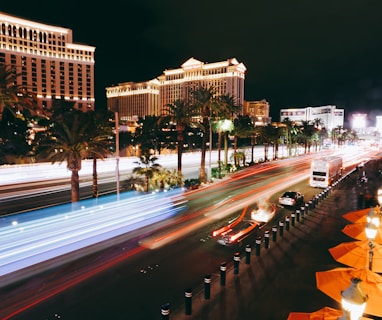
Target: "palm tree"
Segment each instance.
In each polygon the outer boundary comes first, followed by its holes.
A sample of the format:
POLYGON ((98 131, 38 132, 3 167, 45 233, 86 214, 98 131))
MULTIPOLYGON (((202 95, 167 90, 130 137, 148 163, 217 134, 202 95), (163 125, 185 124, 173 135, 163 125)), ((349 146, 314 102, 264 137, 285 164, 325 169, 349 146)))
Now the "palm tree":
POLYGON ((34 106, 34 94, 28 91, 24 88, 17 84, 17 78, 22 75, 19 71, 18 73, 16 67, 7 66, 7 65, 0 63, 0 118, 2 111, 6 108, 13 112, 14 114, 21 109, 32 110, 34 106))
MULTIPOLYGON (((193 107, 200 116, 202 120, 201 125, 203 132, 202 138, 201 155, 200 182, 206 182, 205 160, 206 158, 206 148, 208 139, 208 131, 213 129, 210 128, 212 117, 218 115, 220 111, 222 105, 218 103, 216 89, 212 86, 206 88, 200 87, 196 89, 191 91, 191 96, 193 107)), ((209 142, 212 143, 212 141, 209 142)))
POLYGON ((133 168, 133 173, 135 173, 139 175, 143 175, 145 178, 145 192, 148 192, 149 190, 150 179, 157 173, 159 173, 161 169, 161 165, 154 163, 159 159, 156 157, 147 150, 145 150, 145 151, 139 158, 140 160, 134 163, 138 164, 138 167, 133 168))
POLYGON ((183 172, 182 171, 182 157, 184 141, 184 133, 187 127, 196 127, 198 123, 191 120, 197 115, 194 109, 190 107, 189 103, 183 100, 176 100, 171 104, 167 104, 163 109, 163 114, 160 119, 160 123, 169 122, 175 123, 177 135, 177 168, 179 173, 183 172))
POLYGON ((112 138, 113 134, 111 124, 108 117, 104 114, 90 111, 85 114, 87 119, 85 120, 89 121, 88 143, 87 149, 88 157, 93 158, 93 169, 92 192, 92 197, 98 197, 98 184, 97 163, 97 159, 104 160, 105 156, 112 154, 111 143, 112 138))
POLYGON ((68 113, 59 121, 54 121, 48 129, 45 138, 40 142, 38 157, 47 160, 52 161, 53 164, 57 162, 61 163, 66 160, 67 164, 67 169, 71 171, 71 196, 72 202, 78 202, 80 197, 79 194, 79 172, 81 169, 81 162, 89 153, 89 134, 90 122, 86 120, 84 113, 77 111, 68 113))

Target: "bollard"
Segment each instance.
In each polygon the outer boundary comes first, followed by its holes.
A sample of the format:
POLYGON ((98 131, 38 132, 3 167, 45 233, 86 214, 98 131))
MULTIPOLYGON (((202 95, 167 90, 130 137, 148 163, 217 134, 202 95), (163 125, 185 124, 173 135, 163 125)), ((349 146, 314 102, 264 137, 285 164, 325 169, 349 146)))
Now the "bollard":
POLYGON ((314 209, 314 205, 312 200, 310 200, 309 203, 309 207, 310 211, 312 209, 314 209))
POLYGON ((295 213, 291 213, 291 222, 292 226, 295 226, 295 213))
POLYGON ((305 215, 307 215, 309 211, 309 203, 305 203, 305 215))
POLYGON ((269 239, 270 235, 269 234, 269 230, 266 230, 264 233, 264 246, 267 250, 269 247, 269 239))
POLYGON ((211 275, 206 275, 204 278, 204 298, 208 300, 209 298, 210 300, 210 293, 211 279, 211 275))
POLYGON ((234 274, 239 274, 239 269, 240 257, 240 253, 238 252, 237 251, 234 255, 234 274))
POLYGON ((281 238, 283 236, 284 222, 285 221, 280 220, 279 223, 279 231, 281 238))
POLYGON ((300 208, 301 216, 301 220, 303 220, 305 216, 305 206, 304 206, 300 208))
POLYGON ((160 319, 164 320, 168 320, 169 319, 170 311, 170 304, 168 303, 161 305, 161 312, 162 318, 160 319))
POLYGON ((248 264, 250 264, 251 252, 251 246, 248 244, 247 244, 245 249, 246 257, 245 263, 248 264))
POLYGON ((261 239, 261 237, 257 237, 255 242, 256 244, 256 256, 260 256, 261 244, 262 237, 261 239))
POLYGON ((277 238, 277 225, 274 225, 272 228, 272 238, 273 242, 276 242, 277 238))
POLYGON ((290 220, 289 216, 286 216, 285 218, 286 230, 289 231, 290 229, 290 220))
POLYGON ((185 292, 185 314, 187 315, 191 315, 192 313, 192 290, 191 288, 187 288, 185 292))
POLYGON ((225 286, 226 282, 226 263, 222 263, 220 266, 220 282, 221 286, 225 286))
POLYGON ((300 210, 296 210, 295 212, 296 216, 296 221, 299 222, 300 222, 300 210))

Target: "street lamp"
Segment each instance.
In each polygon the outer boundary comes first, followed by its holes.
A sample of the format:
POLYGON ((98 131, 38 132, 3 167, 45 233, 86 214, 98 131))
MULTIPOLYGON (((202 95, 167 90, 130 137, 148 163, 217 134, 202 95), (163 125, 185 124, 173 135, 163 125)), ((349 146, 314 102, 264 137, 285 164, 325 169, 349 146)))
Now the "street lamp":
POLYGON ((374 240, 376 236, 378 230, 377 226, 373 223, 372 222, 368 222, 366 225, 365 231, 367 239, 369 240, 369 270, 372 271, 373 254, 374 244, 374 240))
POLYGON ((119 115, 118 111, 115 111, 115 122, 116 140, 116 172, 117 188, 117 197, 119 201, 120 191, 120 181, 119 162, 120 159, 119 154, 119 115))
POLYGON ((378 228, 380 224, 380 215, 377 213, 376 212, 374 208, 372 207, 368 213, 366 218, 368 223, 372 223, 378 228))
POLYGON ((360 320, 362 316, 365 309, 368 298, 367 293, 366 295, 360 286, 361 279, 357 278, 352 278, 350 287, 341 292, 342 299, 343 315, 339 320, 360 320))

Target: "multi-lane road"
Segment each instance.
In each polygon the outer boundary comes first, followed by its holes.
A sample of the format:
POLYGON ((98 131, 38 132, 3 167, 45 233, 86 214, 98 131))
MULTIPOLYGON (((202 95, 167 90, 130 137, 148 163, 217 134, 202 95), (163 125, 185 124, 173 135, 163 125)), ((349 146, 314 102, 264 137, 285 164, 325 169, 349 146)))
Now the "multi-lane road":
MULTIPOLYGON (((164 221, 135 230, 101 243, 49 261, 48 268, 44 268, 45 263, 34 269, 36 273, 32 278, 30 271, 25 271, 28 275, 21 281, 17 282, 17 273, 9 276, 14 284, 2 286, 1 293, 4 298, 0 303, 0 317, 6 319, 54 319, 58 317, 65 319, 159 319, 159 306, 165 302, 170 302, 174 309, 183 303, 183 291, 188 287, 199 288, 204 274, 216 274, 219 264, 223 261, 230 261, 234 252, 243 250, 243 247, 226 248, 218 245, 215 239, 211 237, 211 231, 226 223, 231 218, 245 211, 249 214, 254 204, 267 200, 275 202, 278 194, 289 187, 302 190, 307 200, 319 191, 307 186, 307 182, 311 158, 317 155, 309 155, 271 162, 251 167, 203 189, 183 194, 187 200, 187 207, 178 214, 164 221)), ((353 152, 343 154, 345 166, 350 167, 369 156, 365 153, 353 152)), ((279 208, 271 224, 290 211, 279 208)))

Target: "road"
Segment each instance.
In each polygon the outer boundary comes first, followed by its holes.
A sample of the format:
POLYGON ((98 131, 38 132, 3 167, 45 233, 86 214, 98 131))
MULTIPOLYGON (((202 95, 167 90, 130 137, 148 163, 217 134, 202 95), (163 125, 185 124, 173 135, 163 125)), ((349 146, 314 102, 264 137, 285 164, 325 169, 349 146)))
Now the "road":
MULTIPOLYGON (((158 229, 146 228, 112 240, 110 249, 104 242, 102 251, 88 250, 75 253, 79 260, 64 263, 65 257, 51 262, 50 269, 1 289, 2 296, 7 298, 0 302, 1 319, 54 319, 59 316, 63 319, 158 319, 160 305, 169 300, 174 307, 183 303, 183 291, 188 287, 199 288, 204 274, 216 274, 219 264, 223 261, 231 261, 233 253, 239 250, 242 252, 243 247, 228 248, 219 246, 211 236, 211 231, 225 223, 232 217, 247 209, 250 213, 252 203, 262 201, 273 195, 269 200, 274 201, 277 194, 286 188, 297 188, 303 190, 308 200, 317 190, 306 187, 311 156, 307 156, 266 163, 249 168, 229 177, 225 180, 202 189, 186 194, 189 202, 189 208, 176 218, 160 225, 158 229), (24 292, 21 298, 19 292, 24 292)), ((285 214, 285 209, 280 209, 274 219, 278 219, 285 214)))

